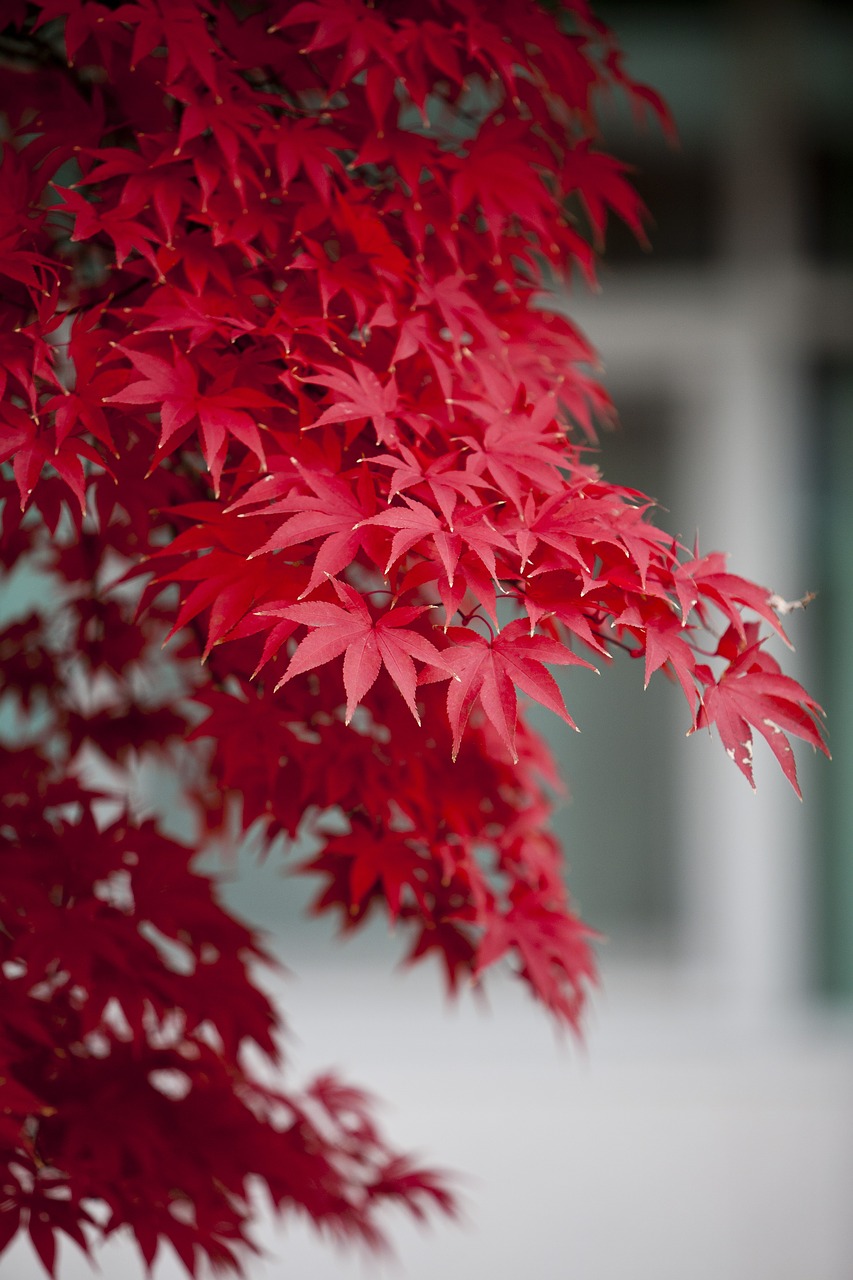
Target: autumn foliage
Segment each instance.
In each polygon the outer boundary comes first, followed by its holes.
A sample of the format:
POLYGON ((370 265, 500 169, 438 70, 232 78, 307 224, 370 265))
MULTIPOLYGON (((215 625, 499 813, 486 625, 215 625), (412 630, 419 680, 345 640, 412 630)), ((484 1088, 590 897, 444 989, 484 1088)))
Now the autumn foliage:
POLYGON ((167 1240, 193 1273, 205 1258, 227 1269, 240 1265, 253 1182, 330 1232, 379 1241, 381 1209, 392 1201, 417 1214, 452 1203, 443 1180, 389 1149, 360 1093, 328 1077, 300 1090, 287 1086, 278 1014, 256 983, 262 943, 220 905, 214 882, 193 870, 198 850, 252 833, 304 850, 296 870, 320 877, 314 911, 336 913, 347 932, 378 910, 399 923, 413 961, 434 953, 452 990, 503 960, 557 1018, 575 1026, 594 970, 589 931, 573 912, 548 819, 553 765, 522 710, 531 698, 572 724, 550 667, 603 668, 615 645, 631 650, 646 681, 660 669, 681 687, 692 727, 711 726, 751 782, 753 733, 763 736, 796 789, 791 734, 824 751, 818 706, 766 651, 760 627, 781 633, 775 596, 727 570, 723 556, 686 550, 651 522, 649 500, 603 479, 595 464, 595 428, 610 412, 591 348, 553 300, 581 276, 591 281, 612 215, 643 236, 644 213, 624 166, 602 149, 594 113, 602 94, 618 91, 669 129, 661 101, 626 75, 616 43, 581 0, 537 5, 509 0, 135 0, 4 3, 0 49, 0 486, 3 566, 42 574, 43 604, 2 631, 2 778, 0 1100, 1 1247, 25 1229, 49 1271, 60 1232, 87 1250, 99 1235, 129 1228, 148 1263, 167 1240), (167 769, 187 831, 177 834, 150 787, 167 769))

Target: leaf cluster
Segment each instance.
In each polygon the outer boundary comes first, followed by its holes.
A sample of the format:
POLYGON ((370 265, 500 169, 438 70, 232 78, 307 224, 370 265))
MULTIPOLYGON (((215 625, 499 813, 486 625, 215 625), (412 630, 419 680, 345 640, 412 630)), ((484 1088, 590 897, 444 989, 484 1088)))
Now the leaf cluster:
POLYGON ((167 1238, 193 1273, 201 1258, 235 1269, 247 1219, 246 1179, 261 1177, 279 1206, 300 1206, 319 1224, 377 1239, 376 1208, 391 1198, 414 1211, 451 1202, 439 1180, 388 1152, 360 1097, 325 1080, 307 1095, 264 1087, 239 1056, 251 1042, 281 1066, 274 1012, 252 983, 258 939, 226 914, 191 859, 212 840, 250 831, 313 842, 301 869, 322 879, 314 911, 337 913, 346 932, 379 910, 401 926, 413 961, 435 953, 452 989, 504 961, 558 1019, 575 1027, 595 971, 590 930, 577 917, 564 884, 561 852, 548 828, 554 765, 524 718, 525 697, 574 724, 550 668, 604 666, 617 646, 681 686, 693 728, 714 725, 739 768, 752 781, 752 733, 764 736, 796 789, 791 734, 824 751, 820 707, 764 650, 759 621, 781 634, 777 596, 727 571, 723 556, 685 549, 653 523, 648 499, 606 481, 594 463, 595 425, 612 414, 589 342, 558 310, 551 291, 594 276, 610 218, 643 235, 645 215, 625 169, 598 137, 596 101, 616 89, 672 129, 661 100, 626 74, 615 40, 581 0, 553 6, 510 0, 257 0, 130 0, 7 4, 0 54, 0 487, 3 564, 40 556, 62 607, 4 632, 5 691, 26 729, 7 749, 0 897, 9 1016, 0 1025, 4 1241, 26 1227, 50 1271, 57 1229, 86 1246, 97 1227, 87 1203, 107 1206, 106 1231, 129 1226, 147 1262, 167 1238), (84 769, 92 756, 127 784, 145 753, 168 760, 194 834, 180 844, 119 785, 106 799, 84 769))

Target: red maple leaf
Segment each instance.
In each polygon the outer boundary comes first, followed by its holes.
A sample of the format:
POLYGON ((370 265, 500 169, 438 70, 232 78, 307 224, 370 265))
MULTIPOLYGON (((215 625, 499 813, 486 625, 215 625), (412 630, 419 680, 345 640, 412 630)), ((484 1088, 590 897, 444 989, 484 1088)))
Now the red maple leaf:
POLYGON ((511 893, 511 905, 505 913, 490 912, 485 935, 478 949, 476 968, 478 974, 512 950, 521 962, 523 976, 545 1004, 575 1025, 584 999, 584 986, 595 981, 596 972, 589 942, 594 933, 578 919, 565 911, 565 903, 539 891, 519 886, 511 893))
POLYGON ((399 916, 402 894, 408 889, 421 911, 426 910, 424 887, 420 877, 425 877, 430 867, 430 860, 401 834, 377 840, 375 832, 358 823, 349 834, 329 839, 323 853, 324 864, 330 857, 344 858, 349 864, 348 877, 351 902, 358 910, 370 894, 377 891, 383 895, 392 921, 399 916))
POLYGON ((202 449, 217 496, 230 435, 252 451, 263 467, 266 461, 257 422, 246 411, 246 407, 267 408, 275 404, 266 394, 249 387, 233 385, 218 389, 215 382, 206 392, 200 392, 197 366, 176 350, 172 364, 160 356, 128 348, 126 354, 136 368, 147 376, 106 398, 109 402, 124 405, 160 405, 161 432, 155 461, 173 451, 190 433, 198 422, 202 439, 202 449))
POLYGON ((615 212, 630 228, 640 242, 647 245, 643 219, 646 211, 643 203, 626 177, 629 167, 611 156, 592 148, 590 141, 586 140, 567 151, 560 177, 566 194, 579 190, 590 219, 596 242, 603 246, 607 222, 608 210, 615 212))
MULTIPOLYGON (((801 798, 794 755, 788 735, 799 737, 829 757, 821 726, 822 708, 795 680, 782 674, 777 662, 761 648, 762 640, 746 645, 716 682, 707 667, 699 668, 698 673, 707 681, 697 719, 697 728, 715 725, 727 752, 753 787, 753 729, 764 737, 797 795, 801 798)), ((731 632, 721 641, 721 650, 725 653, 731 632)))
POLYGON ((285 16, 277 21, 271 30, 278 30, 294 25, 311 25, 314 33, 304 49, 305 53, 345 45, 345 51, 338 60, 329 93, 340 88, 362 69, 370 58, 383 58, 397 74, 401 72, 394 54, 394 43, 391 30, 382 17, 352 0, 335 0, 331 3, 318 3, 314 0, 302 0, 291 7, 285 16))
POLYGON ((413 659, 438 667, 445 665, 442 656, 430 640, 407 625, 426 612, 427 606, 394 608, 374 619, 362 595, 346 584, 335 581, 334 587, 343 605, 314 601, 266 611, 272 616, 282 617, 307 626, 310 630, 297 647, 278 686, 282 686, 297 675, 322 665, 344 654, 343 677, 347 700, 346 723, 350 721, 356 707, 373 685, 384 666, 419 725, 420 718, 415 699, 417 674, 413 659))
POLYGON ((459 172, 452 180, 451 192, 457 217, 463 215, 474 201, 480 205, 495 248, 500 244, 505 223, 509 220, 519 219, 544 237, 548 235, 549 218, 547 210, 554 203, 539 172, 539 166, 547 166, 551 158, 545 146, 532 148, 526 122, 516 121, 497 124, 490 121, 478 134, 459 172))
MULTIPOLYGON (((370 477, 365 467, 360 469, 355 488, 341 477, 330 472, 303 466, 292 458, 293 467, 313 493, 309 495, 292 492, 292 485, 287 485, 287 496, 263 506, 253 513, 267 518, 287 512, 293 512, 262 545, 250 553, 249 559, 280 551, 321 538, 322 544, 315 553, 310 575, 301 595, 308 595, 328 578, 334 577, 353 561, 359 548, 370 541, 367 525, 377 502, 370 477)), ((272 485, 260 485, 255 491, 259 498, 272 495, 268 492, 272 485)), ((244 506, 248 500, 246 495, 236 506, 244 506)))
POLYGON ((370 458, 371 464, 386 466, 393 470, 388 492, 388 500, 411 488, 421 487, 429 489, 452 531, 453 515, 458 499, 463 498, 469 505, 476 505, 478 501, 477 490, 488 486, 486 481, 459 468, 457 464, 463 455, 448 453, 429 461, 421 460, 413 450, 402 443, 399 447, 399 457, 392 454, 377 454, 370 458))
POLYGON ((450 644, 442 653, 443 664, 457 677, 449 684, 447 699, 448 714, 453 731, 453 757, 458 753, 463 731, 474 706, 478 702, 512 756, 517 761, 515 738, 517 715, 516 687, 553 711, 572 727, 577 728, 565 707, 561 693, 553 677, 543 664, 580 665, 594 670, 591 664, 580 659, 564 646, 544 635, 531 634, 527 623, 520 619, 511 623, 489 641, 473 631, 458 627, 450 628, 447 633, 450 644))
POLYGON ((399 405, 399 395, 394 375, 383 385, 375 373, 368 366, 351 361, 352 374, 323 365, 306 380, 323 386, 335 392, 333 404, 323 410, 308 426, 318 428, 330 423, 361 424, 370 418, 376 435, 377 444, 395 445, 398 439, 396 423, 399 405))

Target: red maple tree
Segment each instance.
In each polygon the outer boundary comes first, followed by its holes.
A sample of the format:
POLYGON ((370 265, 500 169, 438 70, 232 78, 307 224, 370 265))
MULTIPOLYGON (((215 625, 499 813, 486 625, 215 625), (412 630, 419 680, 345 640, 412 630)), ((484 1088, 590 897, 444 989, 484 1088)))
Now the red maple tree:
POLYGON ((444 1181, 388 1148, 361 1093, 326 1077, 300 1092, 285 1085, 277 1012, 255 984, 262 943, 222 908, 212 882, 192 869, 197 851, 222 833, 311 838, 316 852, 299 869, 322 877, 314 912, 337 912, 346 931, 384 910, 408 932, 412 961, 435 952, 452 989, 503 959, 557 1018, 575 1026, 594 970, 589 931, 572 910, 548 816, 552 760, 525 720, 518 691, 572 722, 549 666, 605 664, 617 644, 680 684, 694 728, 715 725, 729 755, 752 782, 752 733, 763 735, 796 789, 791 734, 824 751, 819 707, 765 650, 760 623, 781 634, 775 596, 728 571, 721 555, 687 551, 650 521, 650 501, 601 477, 590 445, 609 408, 588 342, 547 300, 577 267, 590 280, 613 214, 642 236, 644 213, 623 165, 602 150, 594 109, 600 93, 616 89, 671 128, 661 101, 627 76, 615 40, 582 0, 539 4, 514 0, 10 0, 0 41, 0 486, 3 566, 37 570, 46 589, 39 608, 1 633, 3 703, 15 726, 2 740, 0 1110, 1 1248, 24 1229, 50 1272, 60 1231, 88 1250, 98 1236, 129 1228, 148 1264, 167 1240, 194 1274, 201 1261, 239 1270, 252 1180, 261 1180, 281 1210, 300 1209, 322 1228, 379 1242, 378 1213, 389 1200, 418 1213, 453 1205, 444 1181), (140 801, 140 777, 156 759, 168 763, 196 832, 183 844, 140 801), (264 1077, 245 1050, 253 1044, 278 1070, 264 1077))

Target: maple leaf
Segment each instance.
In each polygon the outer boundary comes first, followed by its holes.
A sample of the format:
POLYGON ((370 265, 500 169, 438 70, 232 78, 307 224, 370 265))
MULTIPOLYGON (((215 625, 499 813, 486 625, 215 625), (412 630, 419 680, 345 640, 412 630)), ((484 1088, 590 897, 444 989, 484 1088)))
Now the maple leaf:
POLYGON ((463 628, 450 628, 446 633, 451 643, 442 653, 443 664, 457 677, 448 687, 447 702, 448 714, 453 731, 453 755, 458 754, 462 733, 474 706, 477 701, 512 757, 517 760, 515 737, 517 714, 516 687, 553 711, 573 728, 577 728, 565 707, 560 690, 544 663, 593 667, 560 644, 544 635, 530 634, 528 624, 517 618, 489 641, 478 634, 463 628))
POLYGON ((668 663, 678 679, 692 712, 697 712, 698 694, 694 678, 696 663, 694 653, 683 637, 681 622, 669 611, 660 607, 653 613, 649 610, 645 611, 643 635, 645 652, 645 687, 647 687, 653 673, 668 663))
POLYGON ((147 209, 151 195, 151 170, 157 170, 153 191, 153 202, 167 238, 167 245, 171 245, 182 207, 192 203, 194 192, 185 166, 173 152, 159 153, 149 144, 144 155, 121 147, 86 148, 85 155, 93 157, 95 164, 87 169, 84 177, 72 188, 99 186, 117 177, 124 178, 121 202, 122 207, 135 212, 147 209))
POLYGON ((306 381, 319 384, 335 392, 335 401, 307 426, 318 428, 330 423, 356 424, 371 419, 378 443, 392 446, 398 439, 395 422, 400 398, 393 373, 384 386, 370 367, 351 361, 352 374, 326 366, 320 366, 320 371, 312 374, 306 381))
MULTIPOLYGON (((383 168, 390 166, 395 181, 404 183, 411 198, 406 204, 417 203, 423 195, 423 188, 427 182, 442 182, 443 175, 435 164, 435 149, 430 139, 408 131, 404 132, 394 128, 386 129, 380 126, 375 133, 366 136, 356 158, 349 165, 350 170, 367 165, 383 168)), ((397 104, 395 99, 391 111, 396 113, 397 104)), ((381 114, 384 125, 387 107, 381 114)))
POLYGON ((478 974, 513 948, 522 962, 522 975, 545 1003, 575 1025, 583 1002, 585 984, 595 982, 596 968, 588 941, 595 933, 565 910, 564 904, 529 888, 518 886, 511 894, 511 905, 505 914, 495 913, 490 916, 485 936, 478 947, 476 970, 478 974))
MULTIPOLYGON (((292 459, 295 470, 314 493, 310 496, 288 492, 286 496, 264 507, 257 513, 265 518, 291 511, 296 512, 282 523, 264 544, 251 552, 249 559, 321 538, 323 542, 314 556, 310 575, 301 595, 310 595, 326 578, 334 577, 353 561, 359 548, 368 540, 362 529, 367 522, 366 515, 375 508, 375 497, 367 470, 360 471, 355 494, 351 485, 335 474, 302 466, 297 460, 292 459)), ((269 492, 265 484, 259 491, 259 497, 269 492)))
POLYGON ((492 350, 499 352, 502 348, 501 332, 496 324, 492 321, 484 307, 467 287, 468 278, 461 272, 434 279, 423 277, 420 282, 416 298, 416 306, 434 308, 440 316, 449 334, 454 347, 458 351, 469 345, 468 335, 470 331, 481 336, 492 350))
POLYGON ((356 908, 360 908, 367 897, 378 887, 387 905, 391 919, 395 920, 399 915, 403 891, 409 888, 422 911, 426 909, 424 890, 418 876, 425 875, 430 862, 405 837, 386 834, 381 838, 359 823, 349 834, 330 839, 324 850, 324 861, 330 857, 339 857, 349 860, 349 887, 351 899, 356 908))
POLYGON ((0 236, 0 275, 23 284, 33 289, 43 290, 47 280, 51 274, 57 274, 57 269, 48 260, 38 253, 21 248, 23 233, 19 231, 11 231, 0 236))
MULTIPOLYGON (((822 708, 795 680, 782 674, 777 662, 761 649, 761 640, 746 645, 716 682, 707 667, 698 669, 707 684, 697 718, 697 728, 715 725, 727 752, 754 789, 753 764, 753 729, 764 737, 798 797, 802 798, 797 776, 795 759, 788 734, 800 737, 829 758, 829 751, 823 739, 821 727, 822 708)), ((727 650, 728 634, 721 642, 721 651, 727 650)))
POLYGON ((160 405, 161 432, 156 459, 172 451, 192 431, 192 424, 197 421, 201 430, 203 453, 218 497, 229 434, 251 450, 263 467, 266 461, 257 423, 245 410, 246 405, 262 409, 275 404, 271 398, 253 388, 237 386, 216 390, 216 383, 206 394, 199 391, 197 367, 187 358, 175 350, 173 363, 143 351, 127 349, 126 354, 137 369, 147 376, 108 397, 109 402, 124 405, 160 405))
POLYGON ((140 191, 133 203, 128 202, 114 209, 103 209, 74 189, 56 187, 56 193, 60 199, 55 208, 74 217, 71 240, 75 242, 87 240, 101 234, 111 241, 115 250, 117 265, 121 266, 134 251, 155 266, 155 245, 159 243, 160 237, 154 230, 143 223, 137 216, 142 210, 146 201, 145 194, 140 191))
POLYGON ((441 329, 431 311, 426 309, 415 310, 399 319, 388 305, 378 309, 371 321, 374 328, 382 323, 391 325, 398 333, 397 342, 392 355, 391 364, 394 369, 399 362, 417 357, 419 362, 425 357, 429 360, 432 372, 437 381, 448 408, 453 409, 451 404, 454 382, 452 370, 448 365, 448 353, 447 344, 440 336, 441 329))
POLYGON ((604 153, 594 149, 588 139, 567 150, 560 178, 566 195, 578 190, 589 215, 596 241, 602 245, 606 229, 608 210, 615 212, 626 224, 642 244, 648 244, 643 221, 645 206, 625 176, 629 166, 604 153))
POLYGON ((518 598, 523 603, 533 631, 543 618, 555 617, 567 631, 575 635, 592 650, 607 657, 606 646, 594 625, 595 619, 589 617, 589 611, 597 598, 591 583, 585 586, 586 570, 583 575, 573 573, 569 570, 554 570, 533 576, 523 584, 523 591, 519 589, 518 598))
MULTIPOLYGON (((470 449, 468 467, 476 476, 488 472, 495 487, 510 498, 520 512, 525 506, 531 482, 548 494, 562 491, 558 468, 564 456, 564 438, 561 431, 545 429, 554 419, 555 399, 547 395, 531 413, 506 411, 498 417, 488 401, 462 400, 463 405, 487 423, 481 437, 466 434, 459 437, 470 449)), ((514 403, 519 404, 520 394, 514 403)))
POLYGON ((507 220, 517 218, 536 229, 543 237, 547 236, 548 218, 544 208, 553 202, 538 172, 537 161, 545 165, 551 158, 545 148, 532 147, 527 124, 524 120, 506 121, 500 124, 490 119, 478 133, 459 172, 453 179, 450 187, 456 215, 461 216, 475 200, 481 207, 495 248, 501 243, 501 233, 507 220))
POLYGON ((462 538, 444 523, 430 508, 412 498, 404 497, 405 506, 395 505, 363 522, 373 525, 396 529, 384 573, 387 575, 392 565, 402 558, 408 551, 429 539, 441 560, 449 581, 452 586, 455 571, 462 549, 462 538))
POLYGON ((455 920, 430 920, 421 928, 406 958, 406 964, 414 964, 434 952, 443 967, 447 988, 451 994, 456 994, 463 979, 473 976, 477 950, 470 933, 455 920))
POLYGON ((247 565, 245 555, 214 547, 204 558, 181 566, 160 576, 158 582, 197 582, 183 601, 167 639, 172 637, 205 610, 210 609, 206 643, 202 655, 202 661, 208 657, 214 645, 226 638, 255 606, 279 598, 286 585, 297 593, 305 581, 305 573, 288 566, 271 581, 269 573, 261 564, 247 565))
POLYGON ((350 721, 357 705, 373 685, 384 665, 418 724, 420 719, 415 700, 417 674, 412 657, 439 668, 444 665, 442 655, 426 637, 406 626, 427 611, 427 606, 395 607, 374 620, 363 597, 347 584, 334 581, 335 589, 343 605, 315 601, 267 611, 271 616, 282 617, 309 627, 308 635, 299 643, 278 686, 282 686, 297 675, 322 665, 344 654, 343 677, 347 699, 346 722, 350 721))
POLYGON ((711 600, 724 615, 728 623, 735 628, 741 642, 746 642, 747 630, 742 617, 741 606, 746 606, 770 623, 784 641, 789 645, 769 591, 739 576, 726 572, 724 556, 719 553, 712 553, 701 558, 695 557, 681 566, 682 572, 690 581, 693 591, 711 600))
POLYGON ((468 24, 468 50, 490 73, 494 68, 501 77, 510 96, 514 96, 517 91, 519 65, 524 65, 524 57, 520 48, 513 48, 511 42, 506 39, 506 35, 502 25, 491 21, 481 13, 473 13, 468 24))
POLYGON ((343 174, 345 168, 339 154, 349 149, 347 139, 340 133, 310 118, 281 121, 277 133, 275 152, 278 171, 282 188, 286 190, 302 169, 322 200, 328 202, 330 197, 332 172, 343 174))
POLYGON ((178 3, 161 12, 152 4, 121 6, 123 18, 134 17, 136 27, 131 55, 131 68, 135 69, 144 60, 164 45, 167 51, 166 82, 171 87, 187 69, 191 69, 214 95, 218 95, 220 87, 218 76, 217 55, 219 51, 204 19, 204 11, 194 4, 178 3))
POLYGON ((38 421, 13 404, 3 402, 0 406, 0 416, 5 422, 5 428, 0 439, 0 462, 11 459, 21 510, 25 509, 45 467, 50 466, 61 478, 75 496, 81 512, 85 512, 87 479, 84 460, 104 468, 104 460, 87 442, 75 437, 57 444, 55 431, 49 428, 45 430, 38 421))
POLYGON ((375 454, 370 459, 371 464, 389 467, 393 472, 388 491, 388 500, 410 488, 419 486, 428 487, 451 530, 453 529, 453 513, 460 497, 472 506, 478 503, 477 490, 488 486, 483 479, 458 468, 456 464, 463 455, 447 453, 425 464, 409 446, 400 444, 399 455, 388 454, 375 454))
POLYGON ((378 56, 386 60, 396 73, 401 74, 394 53, 394 43, 391 29, 381 17, 354 0, 338 0, 334 3, 317 3, 313 0, 301 0, 271 27, 272 32, 294 25, 307 24, 313 26, 314 33, 302 52, 307 53, 345 44, 346 48, 338 63, 329 88, 330 95, 342 87, 363 68, 370 58, 378 56))
MULTIPOLYGON (((385 573, 411 549, 416 549, 422 554, 428 554, 429 546, 423 544, 429 539, 442 565, 449 588, 453 589, 457 567, 466 545, 478 560, 490 581, 497 577, 495 549, 511 550, 511 545, 506 537, 489 523, 487 509, 481 508, 468 509, 460 513, 456 522, 443 522, 434 511, 421 503, 404 495, 405 507, 397 504, 363 522, 366 525, 387 527, 396 529, 385 569, 385 573)), ((483 577, 468 560, 468 575, 479 585, 483 577)))
POLYGON ((370 263, 367 254, 348 255, 343 258, 330 253, 331 246, 320 244, 304 233, 301 237, 302 251, 292 257, 285 269, 289 272, 301 273, 316 278, 324 319, 328 321, 330 305, 343 292, 354 312, 357 323, 361 327, 384 299, 369 269, 370 263))

